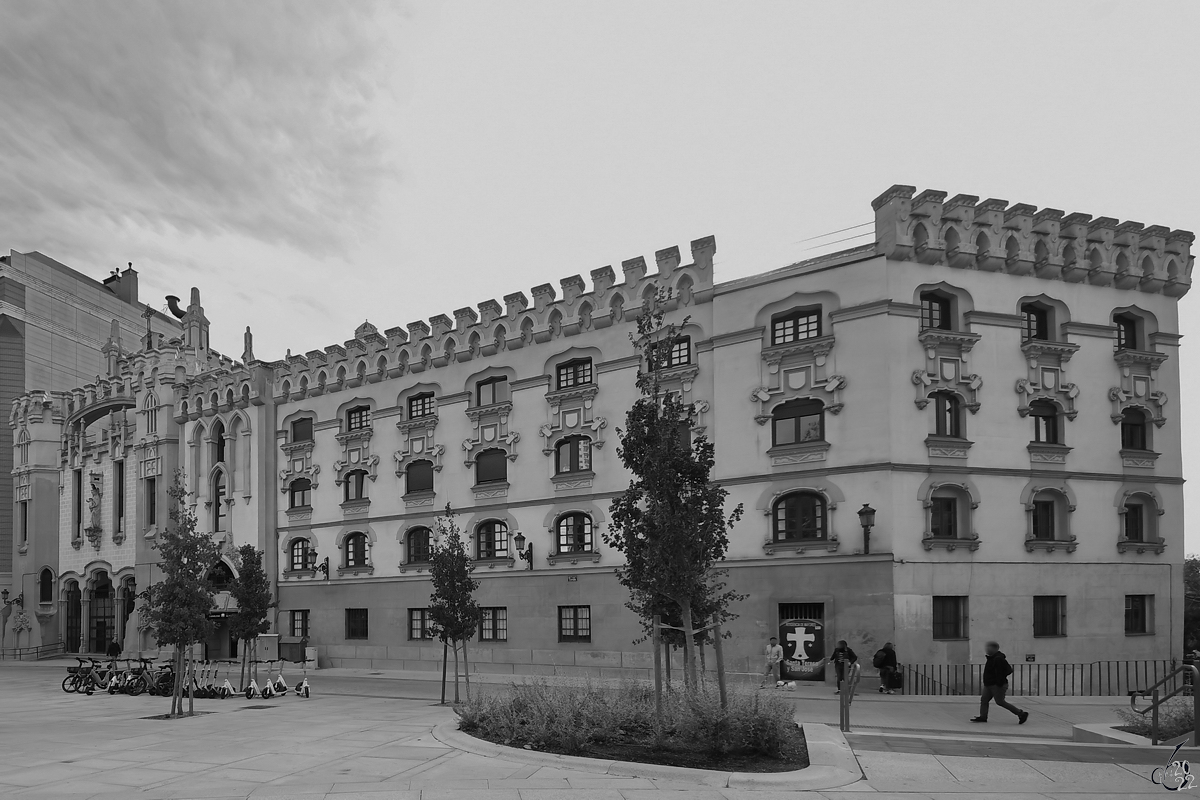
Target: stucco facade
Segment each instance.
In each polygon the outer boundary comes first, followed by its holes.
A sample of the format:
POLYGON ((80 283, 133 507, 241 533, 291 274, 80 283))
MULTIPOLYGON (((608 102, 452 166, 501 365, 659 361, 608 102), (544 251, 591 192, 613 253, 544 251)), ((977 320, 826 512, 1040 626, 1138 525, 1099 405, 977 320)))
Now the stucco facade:
MULTIPOLYGON (((258 541, 277 580, 279 633, 308 638, 325 664, 435 670, 442 651, 422 636, 421 613, 431 593, 424 552, 436 518, 450 504, 477 560, 480 605, 489 610, 473 655, 476 669, 504 673, 643 674, 649 656, 613 571, 620 561, 602 542, 611 499, 629 484, 615 451, 641 363, 629 339, 643 300, 661 288, 672 290, 666 317, 688 338, 663 380, 696 411, 691 434, 714 442, 717 478, 746 512, 731 534, 728 582, 742 594, 726 651, 738 671, 754 671, 764 641, 785 617, 821 615, 830 641, 845 638, 864 657, 889 640, 908 664, 979 661, 984 640, 999 639, 1010 654, 1050 662, 1167 658, 1182 649, 1183 499, 1178 407, 1178 300, 1190 287, 1192 234, 974 197, 894 187, 876 200, 876 243, 727 283, 714 283, 712 238, 657 252, 654 272, 640 259, 580 276, 401 327, 359 326, 350 341, 279 361, 204 362, 175 371, 159 369, 173 399, 162 421, 175 462, 185 465, 204 508, 219 465, 206 460, 216 419, 234 442, 231 542, 258 541), (857 512, 865 503, 877 510, 868 554, 857 512)), ((135 352, 121 359, 121 375, 149 374, 152 356, 135 352)))

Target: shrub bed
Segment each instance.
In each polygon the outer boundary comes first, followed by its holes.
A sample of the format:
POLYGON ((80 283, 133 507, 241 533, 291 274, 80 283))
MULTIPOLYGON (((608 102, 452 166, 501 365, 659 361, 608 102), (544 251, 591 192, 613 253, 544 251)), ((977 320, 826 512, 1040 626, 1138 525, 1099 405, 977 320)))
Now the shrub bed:
MULTIPOLYGON (((1173 698, 1159 706, 1159 740, 1171 739, 1194 731, 1194 701, 1190 698, 1173 698)), ((1143 715, 1128 709, 1118 709, 1117 713, 1124 723, 1119 730, 1147 737, 1151 737, 1151 717, 1149 713, 1143 715)))
POLYGON ((593 686, 552 686, 542 682, 517 684, 500 694, 476 695, 456 708, 462 731, 497 744, 567 755, 741 772, 773 772, 797 770, 808 766, 808 754, 802 730, 794 723, 792 705, 775 696, 730 687, 727 709, 721 710, 716 690, 706 686, 693 696, 677 690, 664 696, 661 723, 655 717, 653 688, 631 683, 615 688, 593 686))

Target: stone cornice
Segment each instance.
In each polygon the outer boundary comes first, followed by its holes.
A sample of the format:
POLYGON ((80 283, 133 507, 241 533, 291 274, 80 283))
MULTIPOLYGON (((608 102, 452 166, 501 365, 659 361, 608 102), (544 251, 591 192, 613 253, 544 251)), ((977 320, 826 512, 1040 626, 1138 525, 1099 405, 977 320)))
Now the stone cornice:
POLYGON ((717 348, 747 342, 762 340, 765 333, 765 328, 761 327, 756 327, 715 335, 710 339, 713 349, 717 348))
POLYGON ((978 325, 994 327, 1002 327, 1022 329, 1025 324, 1024 319, 1018 315, 975 310, 971 310, 963 314, 964 319, 968 325, 978 325))
POLYGON ((891 300, 880 300, 839 309, 830 313, 830 319, 834 323, 880 315, 896 316, 914 318, 919 318, 921 313, 920 306, 891 300))
POLYGON ((1111 340, 1115 339, 1117 330, 1115 326, 1101 324, 1073 321, 1064 323, 1061 327, 1064 335, 1100 338, 1111 340))

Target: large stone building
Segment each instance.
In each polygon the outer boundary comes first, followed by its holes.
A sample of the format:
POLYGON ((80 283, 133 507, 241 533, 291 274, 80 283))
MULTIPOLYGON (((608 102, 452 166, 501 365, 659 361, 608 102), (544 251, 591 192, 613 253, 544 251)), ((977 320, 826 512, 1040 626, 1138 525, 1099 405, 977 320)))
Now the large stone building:
MULTIPOLYGON (((728 582, 743 593, 727 650, 738 670, 753 670, 765 639, 788 617, 822 618, 830 641, 843 638, 864 655, 890 639, 908 663, 963 663, 979 658, 983 640, 1000 639, 1010 653, 1060 663, 1171 657, 1182 648, 1183 505, 1178 411, 1178 299, 1190 288, 1192 233, 1016 204, 896 186, 875 200, 875 243, 727 283, 713 283, 714 239, 693 241, 689 264, 675 247, 658 252, 653 273, 640 258, 560 282, 478 305, 383 331, 366 322, 343 344, 273 362, 225 359, 206 349, 207 326, 195 292, 181 342, 149 340, 140 351, 115 354, 109 378, 66 394, 27 395, 14 405, 13 426, 46 444, 39 459, 64 468, 46 487, 61 515, 54 529, 60 568, 47 574, 47 603, 69 643, 98 581, 153 580, 153 552, 145 545, 161 521, 161 497, 147 520, 146 480, 160 496, 171 467, 184 466, 203 521, 231 545, 257 541, 277 581, 277 631, 317 645, 323 664, 434 670, 442 652, 427 639, 428 551, 440 510, 451 504, 476 559, 483 616, 473 659, 478 670, 506 673, 618 674, 647 668, 647 653, 613 572, 619 558, 601 542, 611 499, 629 483, 614 450, 641 363, 628 338, 644 299, 663 287, 673 292, 666 319, 684 326, 664 381, 696 409, 693 436, 706 435, 716 448, 716 476, 747 512, 731 533, 728 582), (123 470, 128 543, 117 543, 108 470, 120 460, 123 470), (877 510, 868 553, 857 512, 865 503, 877 510), (88 523, 80 498, 90 492, 102 510, 88 523), (91 425, 108 430, 102 446, 88 437, 91 425)), ((214 571, 220 581, 237 567, 232 560, 214 571)))
MULTIPOLYGON (((0 256, 0 406, 8 410, 14 400, 29 391, 64 391, 91 381, 105 370, 102 348, 115 322, 125 338, 134 339, 149 325, 162 334, 178 328, 173 319, 147 307, 138 300, 138 273, 130 267, 98 282, 40 253, 11 253, 0 256)), ((37 480, 34 470, 13 471, 13 428, 0 425, 0 587, 18 596, 37 563, 56 565, 56 553, 28 551, 28 530, 45 530, 50 521, 22 514, 32 480, 37 480)), ((52 462, 46 465, 51 482, 57 482, 57 466, 52 462)))

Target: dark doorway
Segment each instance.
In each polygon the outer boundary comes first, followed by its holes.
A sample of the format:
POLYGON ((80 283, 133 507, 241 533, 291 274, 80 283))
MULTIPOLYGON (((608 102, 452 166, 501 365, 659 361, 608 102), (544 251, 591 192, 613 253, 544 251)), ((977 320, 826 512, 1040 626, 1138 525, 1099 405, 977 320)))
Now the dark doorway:
POLYGON ((81 646, 81 603, 82 595, 78 583, 72 581, 67 589, 65 603, 65 634, 67 651, 75 653, 80 652, 81 646))
POLYGON ((104 653, 109 642, 116 634, 115 621, 115 603, 114 588, 107 573, 97 573, 89 610, 89 653, 104 653))

